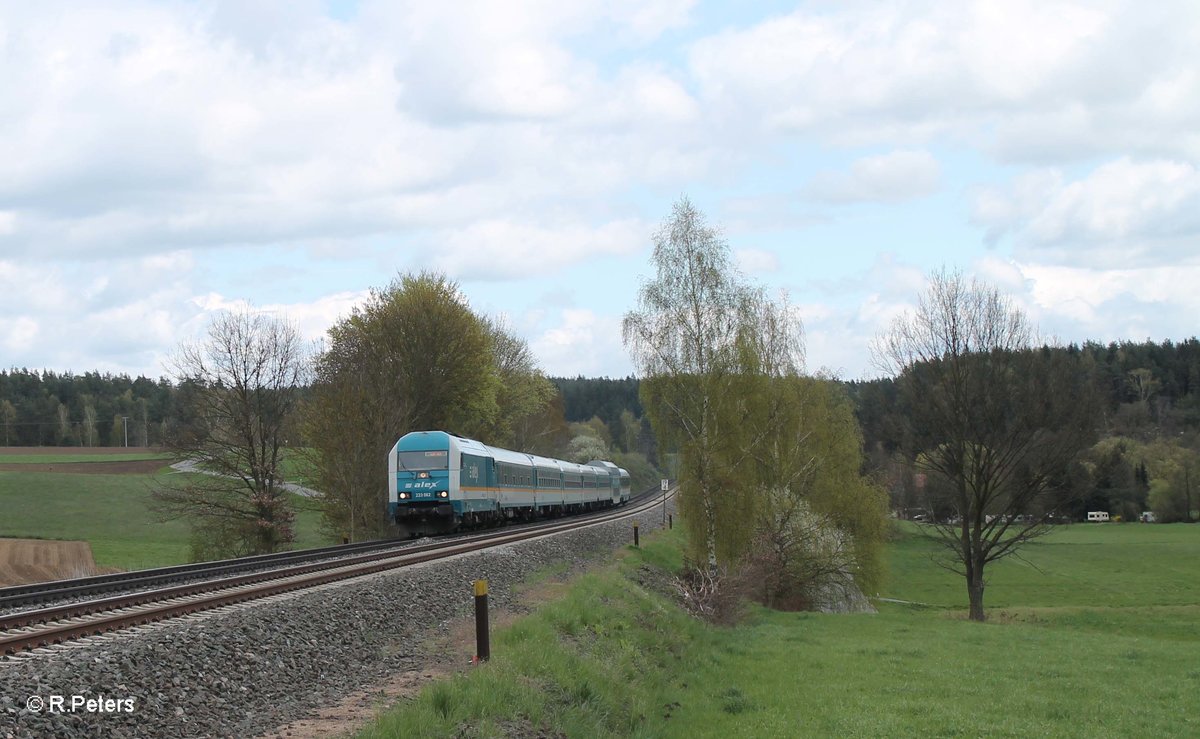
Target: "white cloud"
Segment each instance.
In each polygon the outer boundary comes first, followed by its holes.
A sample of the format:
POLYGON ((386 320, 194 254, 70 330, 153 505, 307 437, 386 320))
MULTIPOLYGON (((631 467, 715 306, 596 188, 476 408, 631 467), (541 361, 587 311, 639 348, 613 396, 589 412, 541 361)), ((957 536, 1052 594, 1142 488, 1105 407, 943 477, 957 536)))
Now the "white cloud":
POLYGON ((242 312, 265 313, 293 323, 306 340, 317 341, 325 338, 328 329, 338 321, 349 316, 354 308, 364 303, 369 298, 369 290, 356 291, 343 291, 321 296, 312 301, 285 303, 271 303, 258 305, 241 298, 231 298, 213 292, 193 297, 191 301, 199 310, 189 322, 197 335, 202 332, 214 315, 221 312, 242 312))
POLYGON ((39 325, 37 321, 27 316, 19 316, 14 319, 6 320, 0 327, 0 342, 9 352, 19 352, 26 351, 31 348, 39 333, 39 325))
POLYGON ((943 3, 928 1, 885 6, 873 3, 840 4, 835 12, 807 7, 742 28, 733 28, 693 43, 688 60, 706 110, 759 130, 813 134, 844 143, 925 142, 946 138, 989 144, 1000 155, 1017 160, 1076 159, 1113 147, 1134 147, 1143 152, 1200 152, 1200 137, 1194 124, 1198 106, 1193 85, 1200 63, 1195 53, 1200 6, 1186 0, 1154 4, 1015 1, 943 3), (1037 144, 1048 134, 1068 146, 1055 153, 1037 144))
POLYGON ((1011 234, 1017 256, 1029 260, 1119 268, 1132 264, 1162 264, 1195 255, 1200 232, 1200 171, 1190 163, 1163 160, 1143 162, 1124 157, 1101 165, 1080 180, 1068 181, 1060 170, 1044 170, 1019 177, 1005 188, 987 188, 975 193, 973 221, 987 228, 992 239, 1011 234))
MULTIPOLYGON (((463 280, 518 280, 530 274, 561 276, 595 258, 605 268, 644 249, 654 228, 647 210, 680 191, 721 203, 734 246, 749 231, 756 239, 736 254, 744 270, 794 284, 777 257, 801 228, 818 232, 826 253, 815 297, 805 294, 812 363, 856 371, 867 340, 918 293, 929 253, 880 258, 868 269, 836 279, 838 264, 868 248, 890 216, 862 223, 850 237, 820 203, 896 203, 967 186, 975 223, 987 229, 994 251, 973 268, 1012 292, 1043 320, 1078 331, 1153 328, 1154 310, 1195 310, 1189 298, 1164 294, 1171 264, 1190 277, 1200 225, 1200 5, 1184 0, 1148 4, 1123 1, 843 3, 767 17, 720 16, 725 28, 706 37, 713 13, 693 13, 693 0, 523 0, 506 4, 361 1, 346 20, 329 19, 322 0, 174 3, 115 0, 60 12, 51 6, 15 3, 1 11, 0 182, 0 308, 8 347, 33 343, 10 359, 48 366, 141 371, 186 333, 202 330, 210 311, 264 294, 314 337, 395 269, 434 265, 463 280), (1011 182, 970 189, 980 158, 1011 167, 1011 182), (813 175, 807 153, 826 161, 831 146, 851 165, 813 175), (303 297, 282 297, 292 285, 304 285, 303 297), (280 261, 293 272, 281 288, 280 261)), ((587 373, 622 353, 616 320, 578 311, 565 300, 523 320, 529 328, 559 322, 538 338, 549 355, 587 373), (616 344, 597 357, 585 353, 595 340, 616 344)), ((962 230, 953 211, 930 229, 930 242, 962 230)), ((970 261, 978 252, 941 246, 939 252, 970 261)), ((1159 322, 1194 332, 1172 314, 1159 322)), ((502 304, 513 316, 530 307, 502 304)))
POLYGON ((502 220, 480 222, 437 239, 440 245, 432 260, 433 266, 459 279, 492 280, 551 275, 563 268, 599 256, 620 256, 634 253, 645 245, 651 227, 637 220, 616 221, 596 226, 585 224, 569 224, 558 226, 546 226, 502 220))
POLYGON ((807 194, 815 199, 833 203, 849 203, 872 202, 898 203, 928 196, 937 190, 940 177, 940 168, 936 159, 927 151, 898 150, 884 155, 861 158, 853 162, 849 172, 821 172, 806 187, 807 194))
POLYGON ((588 36, 633 50, 689 20, 689 0, 594 2, 453 5, 364 3, 351 24, 323 18, 320 3, 256 5, 252 10, 228 3, 164 6, 128 1, 61 14, 29 8, 8 12, 6 57, 0 62, 8 93, 0 103, 0 232, 6 253, 64 258, 146 254, 163 248, 339 242, 425 228, 456 228, 543 211, 545 198, 555 198, 582 217, 596 218, 595 202, 636 179, 664 180, 701 173, 721 162, 695 125, 700 108, 669 68, 630 53, 630 62, 602 71, 567 42, 588 36))
POLYGON ((735 249, 734 256, 738 267, 745 273, 750 274, 775 272, 779 269, 780 263, 777 254, 768 250, 749 248, 735 249))
POLYGON ((629 359, 621 341, 621 317, 599 315, 590 310, 569 308, 561 311, 561 322, 556 326, 531 339, 530 346, 542 366, 549 368, 557 375, 572 377, 577 375, 622 377, 631 372, 629 359))

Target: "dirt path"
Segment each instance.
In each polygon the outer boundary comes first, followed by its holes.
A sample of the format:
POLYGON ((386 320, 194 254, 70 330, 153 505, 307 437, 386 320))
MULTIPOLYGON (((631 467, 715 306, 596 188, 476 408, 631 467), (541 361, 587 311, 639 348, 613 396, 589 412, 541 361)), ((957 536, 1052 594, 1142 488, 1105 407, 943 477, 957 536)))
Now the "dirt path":
POLYGON ((67 578, 90 576, 98 573, 89 543, 84 541, 62 541, 0 538, 0 587, 67 578))

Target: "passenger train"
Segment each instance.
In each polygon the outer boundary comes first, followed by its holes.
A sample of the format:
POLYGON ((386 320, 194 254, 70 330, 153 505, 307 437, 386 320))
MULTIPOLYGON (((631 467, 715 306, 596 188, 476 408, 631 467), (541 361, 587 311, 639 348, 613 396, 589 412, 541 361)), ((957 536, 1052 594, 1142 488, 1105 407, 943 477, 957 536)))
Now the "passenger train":
POLYGON ((442 431, 417 431, 401 436, 389 453, 389 516, 405 535, 418 536, 494 524, 507 520, 525 520, 543 516, 564 515, 623 504, 629 500, 631 488, 629 473, 610 462, 596 460, 583 465, 489 446, 442 431))

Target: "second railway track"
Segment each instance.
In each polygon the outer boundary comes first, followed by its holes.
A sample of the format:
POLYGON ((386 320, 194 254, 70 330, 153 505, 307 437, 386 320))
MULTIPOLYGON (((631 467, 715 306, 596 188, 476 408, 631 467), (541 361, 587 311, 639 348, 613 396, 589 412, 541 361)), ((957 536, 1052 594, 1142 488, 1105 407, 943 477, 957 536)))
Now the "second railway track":
POLYGON ((0 656, 65 642, 292 591, 553 534, 602 522, 614 521, 634 516, 661 504, 662 497, 652 496, 630 503, 627 507, 569 521, 544 524, 515 531, 502 531, 473 536, 467 539, 387 549, 330 560, 296 564, 245 574, 8 614, 0 617, 0 656))

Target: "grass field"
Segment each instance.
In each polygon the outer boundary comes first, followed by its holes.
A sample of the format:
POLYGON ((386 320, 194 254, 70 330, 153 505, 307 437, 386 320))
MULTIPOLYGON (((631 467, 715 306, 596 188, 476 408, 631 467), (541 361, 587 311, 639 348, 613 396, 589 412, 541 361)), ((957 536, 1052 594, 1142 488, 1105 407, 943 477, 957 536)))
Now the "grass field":
POLYGON ((737 628, 714 628, 687 617, 674 603, 662 579, 680 565, 678 534, 655 535, 642 551, 626 550, 620 565, 578 580, 563 597, 493 636, 493 661, 462 676, 431 685, 417 699, 396 708, 361 736, 502 736, 513 735, 729 737, 854 736, 1194 736, 1200 734, 1200 712, 1193 710, 1200 684, 1200 526, 1114 524, 1064 527, 1026 549, 1023 558, 996 565, 986 595, 989 623, 965 621, 965 586, 930 561, 934 546, 908 527, 889 548, 892 577, 882 595, 925 605, 882 604, 879 614, 842 616, 755 611, 737 628))
MULTIPOLYGON (((97 566, 131 569, 178 564, 189 560, 189 529, 186 522, 178 520, 161 522, 149 507, 151 490, 162 475, 171 473, 164 470, 154 474, 75 474, 52 472, 0 471, 0 536, 9 537, 82 540, 90 542, 97 566)), ((319 513, 311 509, 311 502, 295 497, 296 505, 306 507, 296 516, 297 548, 319 546, 329 543, 318 534, 319 513)), ((114 461, 120 454, 88 455, 79 462, 114 461)), ((58 455, 38 455, 33 461, 44 463, 58 460, 58 455)), ((0 461, 9 461, 7 454, 0 461)))

